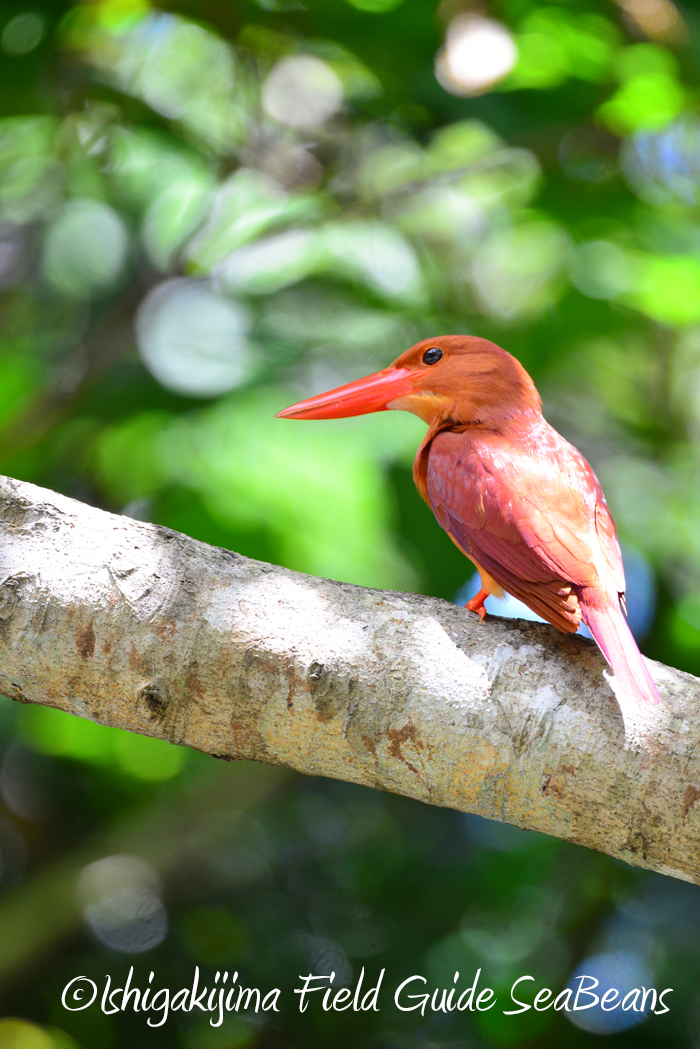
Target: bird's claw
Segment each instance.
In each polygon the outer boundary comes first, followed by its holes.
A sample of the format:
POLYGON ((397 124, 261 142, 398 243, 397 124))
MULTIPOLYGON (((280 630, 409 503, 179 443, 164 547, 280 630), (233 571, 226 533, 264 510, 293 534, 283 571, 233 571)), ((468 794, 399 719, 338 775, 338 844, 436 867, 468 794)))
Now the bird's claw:
POLYGON ((487 613, 484 602, 488 594, 483 588, 472 599, 465 604, 465 608, 479 615, 480 623, 482 622, 487 613))

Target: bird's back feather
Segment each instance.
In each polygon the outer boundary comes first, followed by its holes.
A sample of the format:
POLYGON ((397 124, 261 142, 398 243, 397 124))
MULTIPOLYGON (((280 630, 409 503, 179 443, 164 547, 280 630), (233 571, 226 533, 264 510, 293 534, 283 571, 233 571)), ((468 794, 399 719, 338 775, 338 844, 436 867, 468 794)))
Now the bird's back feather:
POLYGON ((428 448, 427 491, 436 518, 456 543, 506 590, 563 632, 575 632, 583 617, 617 676, 621 676, 633 698, 658 701, 658 696, 622 614, 620 601, 625 589, 624 572, 615 527, 596 476, 582 455, 540 417, 513 423, 505 433, 477 427, 444 430, 436 435, 428 448))

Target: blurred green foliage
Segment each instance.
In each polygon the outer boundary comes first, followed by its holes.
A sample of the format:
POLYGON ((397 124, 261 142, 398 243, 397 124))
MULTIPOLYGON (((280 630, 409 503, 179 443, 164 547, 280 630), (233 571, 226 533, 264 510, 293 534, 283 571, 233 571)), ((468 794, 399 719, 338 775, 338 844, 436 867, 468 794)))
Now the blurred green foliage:
MULTIPOLYGON (((157 6, 144 0, 47 1, 37 5, 0 4, 0 453, 2 472, 291 568, 373 586, 402 587, 453 599, 471 571, 414 492, 409 469, 423 426, 403 413, 304 426, 272 419, 285 404, 384 366, 420 337, 462 331, 490 337, 517 355, 537 380, 549 419, 586 454, 600 475, 626 548, 654 572, 659 602, 646 653, 700 674, 700 19, 668 0, 491 0, 486 10, 446 0, 173 0, 157 6)), ((392 986, 415 972, 449 988, 454 972, 482 972, 501 995, 524 971, 559 989, 582 959, 619 952, 674 991, 672 1013, 612 1037, 622 1045, 697 1045, 700 902, 695 889, 535 835, 344 785, 292 778, 260 788, 260 770, 221 770, 211 759, 48 709, 0 707, 0 945, 13 962, 4 979, 0 1049, 277 1046, 428 1047, 585 1045, 597 1038, 554 1013, 415 1016, 386 1007, 379 1014, 239 1016, 218 1029, 184 1016, 155 1031, 139 1018, 62 1010, 60 990, 79 971, 120 981, 133 961, 143 985, 151 968, 173 989, 190 982, 193 966, 238 968, 247 986, 282 987, 288 1000, 301 972, 334 970, 347 982, 386 966, 392 986)))
POLYGON ((125 773, 139 779, 150 781, 168 780, 177 775, 185 762, 186 752, 163 741, 100 725, 83 718, 63 716, 62 712, 49 708, 32 706, 23 709, 19 722, 20 735, 32 749, 40 753, 70 758, 99 764, 116 765, 125 773))

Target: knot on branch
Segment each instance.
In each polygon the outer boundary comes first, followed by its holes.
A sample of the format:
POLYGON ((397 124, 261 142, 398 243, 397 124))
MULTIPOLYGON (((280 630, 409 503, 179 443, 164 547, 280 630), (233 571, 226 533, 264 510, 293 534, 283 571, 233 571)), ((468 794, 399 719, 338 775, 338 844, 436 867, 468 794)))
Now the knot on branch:
POLYGON ((313 662, 309 668, 307 678, 314 685, 323 679, 325 670, 324 664, 319 662, 313 662))
POLYGON ((167 711, 169 701, 166 692, 160 685, 153 683, 149 683, 140 690, 138 697, 140 706, 145 709, 150 720, 159 720, 163 718, 167 711))
POLYGON ((0 586, 0 622, 6 622, 14 615, 21 597, 21 588, 23 584, 28 578, 26 575, 19 574, 8 577, 0 586))

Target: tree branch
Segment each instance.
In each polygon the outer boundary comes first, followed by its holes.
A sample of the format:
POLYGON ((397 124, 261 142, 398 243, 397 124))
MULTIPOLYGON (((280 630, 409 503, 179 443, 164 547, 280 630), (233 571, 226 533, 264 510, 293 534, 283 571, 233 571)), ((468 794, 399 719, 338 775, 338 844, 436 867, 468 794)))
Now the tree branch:
POLYGON ((20 701, 44 703, 96 721, 190 746, 219 757, 256 760, 359 783, 561 837, 660 872, 700 883, 700 680, 657 664, 650 665, 664 703, 659 708, 619 704, 604 673, 606 664, 592 641, 562 635, 545 625, 489 617, 483 626, 457 605, 416 595, 377 591, 309 577, 214 548, 158 526, 113 515, 25 483, 0 478, 0 691, 20 701))

